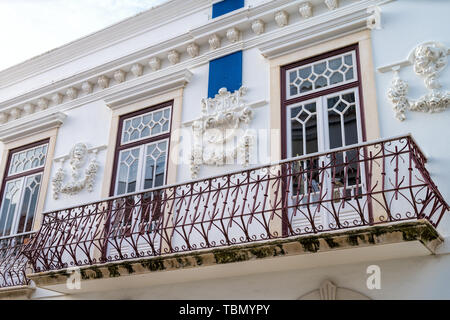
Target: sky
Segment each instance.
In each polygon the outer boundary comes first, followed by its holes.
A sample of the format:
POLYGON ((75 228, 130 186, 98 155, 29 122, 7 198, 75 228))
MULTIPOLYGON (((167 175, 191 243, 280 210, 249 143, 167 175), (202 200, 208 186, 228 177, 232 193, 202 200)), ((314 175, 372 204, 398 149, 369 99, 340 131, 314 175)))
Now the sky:
POLYGON ((94 32, 169 0, 0 0, 0 70, 2 70, 94 32))

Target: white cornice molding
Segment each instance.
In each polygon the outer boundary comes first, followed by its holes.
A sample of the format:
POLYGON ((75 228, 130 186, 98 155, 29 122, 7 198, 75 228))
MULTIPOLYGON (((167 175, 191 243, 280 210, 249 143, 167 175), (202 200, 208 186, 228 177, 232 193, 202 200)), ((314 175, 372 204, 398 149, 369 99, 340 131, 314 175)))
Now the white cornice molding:
POLYGON ((190 80, 193 74, 188 69, 184 69, 166 76, 155 79, 150 79, 139 84, 129 84, 125 86, 119 91, 117 91, 105 97, 104 100, 107 106, 112 109, 118 109, 125 105, 149 98, 153 96, 162 94, 169 91, 184 87, 190 80))
POLYGON ((279 32, 277 38, 267 34, 267 39, 261 42, 257 45, 262 55, 268 59, 272 59, 310 45, 315 44, 361 30, 368 29, 367 21, 373 15, 367 11, 367 5, 361 4, 362 5, 351 7, 347 6, 339 10, 330 11, 328 14, 311 17, 304 21, 302 30, 299 30, 293 25, 286 26, 279 32))
POLYGON ((63 123, 66 117, 64 113, 58 111, 52 110, 47 110, 44 112, 32 115, 32 116, 20 119, 16 121, 6 124, 0 126, 0 142, 9 143, 22 138, 33 135, 55 128, 60 127, 63 123))
POLYGON ((68 43, 62 46, 8 68, 4 70, 0 71, 0 89, 36 75, 41 74, 58 66, 91 54, 95 52, 109 47, 117 43, 140 35, 194 13, 205 9, 211 6, 214 0, 197 0, 193 1, 177 0, 173 0, 167 2, 93 33, 68 43))
POLYGON ((86 94, 79 94, 77 99, 71 100, 65 99, 61 104, 48 106, 52 109, 64 110, 106 97, 127 87, 139 85, 144 82, 163 77, 169 77, 184 69, 197 67, 212 60, 236 51, 258 47, 265 56, 269 58, 306 46, 370 27, 366 23, 374 16, 367 9, 381 3, 381 0, 363 0, 306 19, 301 19, 281 28, 276 28, 258 35, 251 31, 252 22, 256 19, 263 19, 267 23, 274 23, 273 16, 278 10, 295 11, 298 16, 298 6, 302 1, 279 0, 266 2, 254 8, 246 7, 229 14, 214 19, 209 23, 170 40, 123 57, 38 89, 29 92, 0 103, 0 111, 6 119, 14 119, 10 115, 14 108, 22 109, 25 104, 35 104, 37 99, 49 97, 58 92, 65 92, 70 87, 74 87, 80 91, 82 84, 87 81, 95 83, 100 76, 112 77, 113 73, 119 69, 129 72, 133 65, 140 64, 147 66, 142 75, 138 77, 128 77, 123 83, 113 83, 103 89, 96 88, 93 92, 86 94), (191 58, 186 52, 187 46, 193 43, 208 47, 208 39, 210 35, 217 34, 225 39, 225 33, 231 26, 241 30, 249 30, 246 36, 235 42, 225 41, 220 47, 213 50, 200 50, 200 54, 191 58), (171 50, 178 50, 182 55, 179 62, 174 65, 170 65, 167 60, 167 53, 171 50), (148 66, 148 61, 157 56, 162 61, 166 59, 159 70, 153 72, 148 66))

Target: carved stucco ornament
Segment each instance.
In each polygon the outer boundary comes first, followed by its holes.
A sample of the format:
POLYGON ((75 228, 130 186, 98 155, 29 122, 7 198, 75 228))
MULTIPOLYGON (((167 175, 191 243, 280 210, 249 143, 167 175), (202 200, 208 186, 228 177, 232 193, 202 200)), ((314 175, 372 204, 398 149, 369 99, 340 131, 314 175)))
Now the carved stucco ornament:
POLYGON ((99 165, 96 160, 96 154, 104 147, 92 148, 88 148, 86 144, 82 143, 76 143, 73 147, 68 155, 59 159, 61 165, 52 179, 53 193, 53 199, 58 199, 60 194, 74 195, 85 189, 89 192, 92 192, 99 165), (68 182, 64 182, 66 175, 64 164, 68 159, 71 170, 71 177, 68 182), (80 172, 85 166, 84 175, 82 177, 80 172))
POLYGON ((252 120, 253 112, 250 107, 245 104, 242 98, 246 93, 247 89, 244 86, 232 93, 225 88, 221 88, 214 98, 202 99, 202 115, 200 119, 194 121, 192 125, 193 135, 193 143, 191 155, 191 177, 196 178, 202 164, 220 166, 232 162, 236 159, 244 166, 249 165, 249 160, 250 148, 253 141, 253 137, 248 129, 241 131, 241 124, 247 124, 252 120), (233 143, 235 138, 237 138, 237 144, 233 143))
POLYGON ((408 89, 408 85, 406 81, 399 78, 399 67, 393 69, 394 73, 394 77, 392 81, 391 86, 388 90, 387 98, 391 101, 396 118, 401 121, 406 119, 405 110, 432 113, 441 112, 448 108, 450 104, 450 92, 441 90, 441 85, 438 78, 440 73, 447 65, 447 54, 448 50, 441 44, 437 42, 426 42, 416 47, 408 57, 408 61, 413 65, 413 69, 416 75, 423 78, 425 87, 429 92, 415 100, 407 97, 408 89))

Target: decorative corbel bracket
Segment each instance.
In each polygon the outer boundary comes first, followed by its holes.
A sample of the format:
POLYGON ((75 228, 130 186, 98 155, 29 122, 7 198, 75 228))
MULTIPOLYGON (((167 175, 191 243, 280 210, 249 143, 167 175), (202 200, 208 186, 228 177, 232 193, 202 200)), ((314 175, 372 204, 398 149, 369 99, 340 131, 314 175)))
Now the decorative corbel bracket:
POLYGON ((94 186, 96 174, 99 166, 96 159, 98 152, 107 148, 103 146, 89 148, 85 143, 76 143, 72 148, 69 154, 64 156, 53 159, 55 163, 60 163, 60 166, 52 179, 53 193, 53 197, 56 201, 61 193, 71 195, 77 194, 85 189, 89 192, 92 192, 94 186), (66 174, 64 167, 64 163, 68 160, 71 168, 71 178, 68 182, 64 182, 66 174), (80 171, 85 166, 84 177, 80 178, 80 171))
POLYGON ((253 110, 243 101, 242 97, 246 94, 247 90, 244 86, 232 93, 225 88, 221 88, 214 98, 202 99, 202 114, 200 118, 192 122, 193 143, 191 154, 191 177, 196 178, 202 164, 220 166, 233 161, 238 158, 240 164, 246 167, 249 163, 250 148, 253 143, 253 136, 247 128, 243 133, 238 132, 242 124, 249 124, 253 117, 253 110), (237 138, 237 145, 234 144, 234 138, 237 138))
POLYGON ((379 68, 378 71, 382 73, 392 71, 394 74, 391 86, 386 94, 392 105, 396 118, 401 121, 406 119, 405 110, 431 113, 442 112, 450 106, 450 92, 441 90, 441 85, 439 82, 439 75, 447 64, 447 56, 450 52, 442 43, 430 41, 420 44, 410 53, 407 60, 387 66, 379 68), (408 83, 400 78, 399 73, 400 68, 412 65, 416 75, 424 80, 424 85, 429 92, 419 98, 414 100, 407 97, 408 91, 408 83))

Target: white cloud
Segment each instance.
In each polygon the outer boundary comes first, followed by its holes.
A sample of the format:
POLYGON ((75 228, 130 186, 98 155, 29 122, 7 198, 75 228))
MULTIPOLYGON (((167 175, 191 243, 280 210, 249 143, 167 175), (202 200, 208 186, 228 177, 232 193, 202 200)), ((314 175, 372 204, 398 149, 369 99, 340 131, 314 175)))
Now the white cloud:
POLYGON ((150 8, 158 5, 169 0, 0 0, 0 70, 4 69, 96 31, 150 8))

